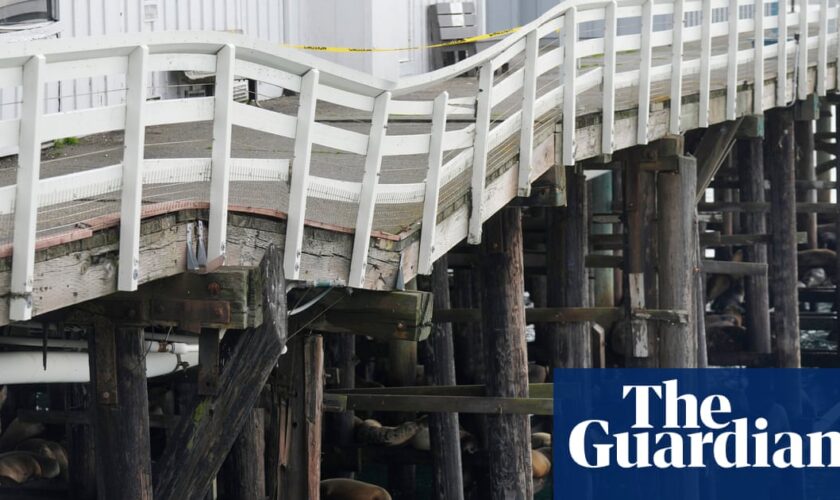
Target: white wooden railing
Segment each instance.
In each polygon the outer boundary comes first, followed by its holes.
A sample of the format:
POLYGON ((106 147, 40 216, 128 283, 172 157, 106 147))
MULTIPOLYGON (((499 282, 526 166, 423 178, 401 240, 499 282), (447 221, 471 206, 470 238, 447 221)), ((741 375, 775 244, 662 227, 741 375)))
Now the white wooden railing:
POLYGON ((808 69, 816 66, 816 93, 822 95, 838 80, 828 69, 838 59, 837 32, 838 7, 825 0, 792 9, 787 0, 678 0, 672 3, 569 0, 476 56, 448 68, 394 82, 382 80, 300 53, 226 33, 159 33, 91 39, 37 41, 0 47, 0 88, 24 88, 20 118, 0 122, 0 145, 20 148, 17 184, 0 188, 0 214, 13 222, 13 248, 10 319, 23 321, 32 315, 32 291, 39 208, 118 190, 121 202, 118 289, 136 290, 140 263, 140 224, 144 185, 160 182, 209 182, 208 262, 224 262, 230 182, 254 180, 281 182, 289 192, 285 269, 288 279, 299 278, 307 199, 352 201, 358 206, 349 275, 339 277, 355 287, 364 286, 375 208, 414 203, 423 204, 417 270, 428 274, 433 261, 466 236, 470 243, 480 242, 482 224, 500 204, 487 208, 486 182, 495 164, 488 157, 503 144, 515 140, 519 159, 515 194, 527 195, 534 178, 535 127, 548 121, 562 124, 559 161, 568 166, 577 161, 575 120, 578 97, 600 86, 599 109, 602 118, 599 154, 632 144, 616 144, 616 94, 623 89, 637 89, 635 143, 644 144, 663 133, 650 131, 652 85, 670 80, 670 134, 709 125, 712 90, 726 89, 725 119, 788 104, 788 94, 804 100, 809 93, 808 69), (40 175, 41 144, 49 140, 124 129, 125 147, 122 164, 41 180, 40 175), (49 81, 126 74, 127 90, 125 104, 61 113, 43 114, 44 87, 49 81), (150 126, 213 120, 212 154, 209 159, 144 160, 145 129, 150 126), (148 73, 172 70, 216 72, 215 97, 146 101, 148 73), (300 94, 296 117, 233 102, 234 76, 271 83, 300 94), (294 140, 294 157, 289 161, 230 158, 234 124, 294 140), (310 175, 313 144, 364 157, 364 173, 358 183, 310 175), (379 183, 383 158, 424 154, 428 159, 425 183, 389 184, 379 183), (443 187, 469 171, 470 180, 460 195, 469 197, 467 224, 448 224, 444 235, 439 199, 443 187), (318 100, 369 113, 370 132, 366 135, 315 119, 318 100), (389 119, 399 115, 430 117, 429 132, 409 135, 387 135, 389 119), (699 87, 685 94, 700 94, 697 123, 681 123, 685 77, 699 76, 699 87), (474 96, 449 96, 449 83, 471 69, 478 73, 478 89, 474 96), (751 105, 738 105, 739 68, 751 68, 751 105), (765 61, 775 62, 775 96, 765 96, 765 61), (637 18, 641 32, 626 34, 618 31, 618 19, 637 18), (678 22, 657 31, 654 20, 700 19, 699 23, 678 22), (465 128, 447 128, 447 119, 470 120, 465 128), (712 74, 727 69, 724 86, 713 84, 712 74), (499 112, 501 102, 516 102, 510 113, 499 112), (712 16, 713 12, 742 12, 741 16, 712 16), (436 88, 436 98, 414 98, 436 88), (579 26, 586 26, 587 39, 579 39, 579 26), (794 73, 793 89, 788 88, 788 73, 794 73), (788 55, 794 56, 795 67, 788 68, 788 55), (621 65, 622 57, 639 62, 621 65), (808 30, 809 37, 792 38, 808 30))

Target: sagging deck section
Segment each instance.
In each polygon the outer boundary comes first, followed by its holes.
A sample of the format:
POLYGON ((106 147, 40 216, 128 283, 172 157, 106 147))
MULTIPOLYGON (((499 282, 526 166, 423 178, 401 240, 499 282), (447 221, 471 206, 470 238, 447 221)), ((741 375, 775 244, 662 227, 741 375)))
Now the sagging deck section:
MULTIPOLYGON (((9 46, 0 59, 0 87, 25 87, 20 119, 0 122, 0 145, 20 147, 17 172, 0 170, 0 297, 1 325, 187 271, 188 225, 203 220, 207 225, 205 266, 256 266, 270 242, 283 248, 288 279, 340 281, 357 288, 390 289, 420 273, 429 273, 433 262, 462 240, 480 241, 482 223, 516 197, 528 195, 531 184, 556 165, 566 165, 695 128, 754 114, 836 88, 837 25, 838 9, 823 2, 789 12, 785 3, 707 1, 633 4, 566 2, 486 51, 449 68, 395 82, 379 80, 315 58, 233 35, 217 33, 161 34, 91 40, 49 41, 9 46), (54 80, 114 74, 127 75, 125 103, 72 112, 42 115, 38 88, 54 80), (110 167, 107 159, 92 157, 90 163, 41 163, 40 144, 53 139, 123 130, 123 160, 110 167), (143 74, 161 69, 216 72, 215 97, 147 102, 143 74), (264 109, 233 103, 229 83, 238 76, 280 85, 295 94, 264 109), (150 133, 179 139, 182 123, 206 123, 211 134, 203 155, 186 145, 152 149, 150 133), (654 29, 652 17, 720 10, 740 11, 752 7, 747 17, 703 16, 700 24, 681 23, 654 29), (617 35, 616 19, 641 17, 641 33, 617 35), (579 39, 580 23, 605 21, 600 37, 579 39), (249 133, 274 143, 271 151, 248 151, 249 133), (808 25, 807 51, 791 35, 808 25), (459 75, 477 69, 478 80, 459 75)), ((193 231, 192 251, 202 247, 193 231)))

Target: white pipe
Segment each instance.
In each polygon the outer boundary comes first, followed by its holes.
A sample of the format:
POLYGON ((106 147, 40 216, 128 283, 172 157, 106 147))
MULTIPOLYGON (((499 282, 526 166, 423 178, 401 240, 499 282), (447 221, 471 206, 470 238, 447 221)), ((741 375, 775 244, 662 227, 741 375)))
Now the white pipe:
MULTIPOLYGON (((37 347, 39 348, 43 346, 43 340, 35 337, 10 337, 0 336, 0 344, 4 345, 8 345, 32 347, 37 347)), ((71 349, 87 349, 87 342, 82 340, 48 339, 47 344, 48 348, 71 349)))
MULTIPOLYGON (((168 352, 176 354, 182 354, 198 351, 198 345, 178 342, 168 342, 146 341, 144 347, 147 351, 154 352, 168 352)), ((88 345, 87 341, 81 340, 48 339, 47 344, 48 349, 72 349, 87 350, 88 345)), ((0 345, 10 345, 32 347, 42 347, 43 343, 42 339, 31 337, 4 337, 0 336, 0 345)))
MULTIPOLYGON (((41 352, 33 351, 31 352, 8 352, 0 353, 0 385, 39 383, 85 383, 90 382, 88 354, 72 352, 48 352, 46 371, 43 366, 43 356, 41 352)), ((198 365, 198 352, 188 352, 180 356, 168 353, 161 353, 151 352, 146 355, 146 374, 148 378, 156 377, 172 373, 179 369, 179 360, 193 366, 198 365)))

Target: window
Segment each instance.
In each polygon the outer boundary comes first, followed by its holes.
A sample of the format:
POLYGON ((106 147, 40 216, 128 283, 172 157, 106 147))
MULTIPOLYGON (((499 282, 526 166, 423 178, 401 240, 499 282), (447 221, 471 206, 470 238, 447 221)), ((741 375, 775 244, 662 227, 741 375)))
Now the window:
POLYGON ((0 26, 6 26, 29 23, 34 23, 46 21, 57 20, 58 16, 58 0, 0 0, 0 26))

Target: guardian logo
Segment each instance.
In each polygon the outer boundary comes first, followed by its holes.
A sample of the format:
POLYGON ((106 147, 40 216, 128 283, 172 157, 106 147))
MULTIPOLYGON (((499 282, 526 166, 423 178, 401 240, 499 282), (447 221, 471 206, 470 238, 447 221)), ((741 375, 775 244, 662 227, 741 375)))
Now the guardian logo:
POLYGON ((840 371, 834 370, 557 370, 555 377, 554 458, 554 498, 571 499, 749 499, 840 499, 840 371))

